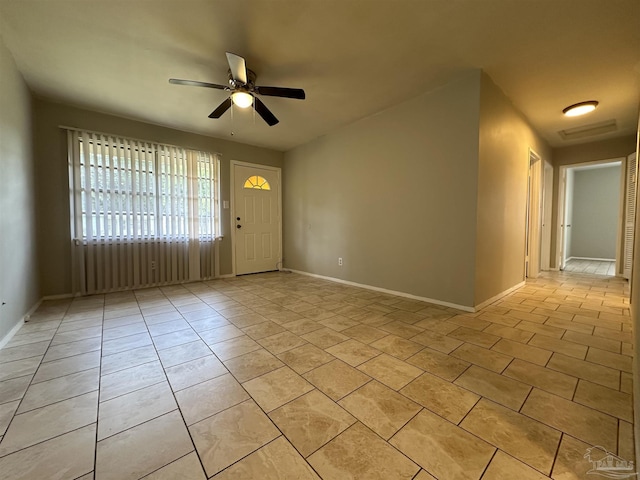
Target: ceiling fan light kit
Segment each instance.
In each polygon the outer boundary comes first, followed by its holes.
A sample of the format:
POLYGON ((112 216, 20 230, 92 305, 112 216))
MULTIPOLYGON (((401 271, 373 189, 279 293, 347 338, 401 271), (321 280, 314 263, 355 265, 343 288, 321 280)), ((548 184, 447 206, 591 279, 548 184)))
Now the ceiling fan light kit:
POLYGON ((234 104, 240 108, 247 108, 253 104, 253 96, 246 92, 238 91, 231 94, 231 98, 234 104))
POLYGON ((252 106, 270 127, 280 122, 256 95, 290 98, 303 100, 306 96, 304 90, 291 88, 263 86, 255 85, 256 74, 252 71, 247 69, 244 58, 226 51, 227 60, 229 65, 229 86, 196 81, 171 78, 168 83, 180 85, 194 86, 224 90, 230 93, 230 97, 223 101, 208 117, 218 119, 234 104, 242 109, 252 106))
POLYGON ((562 110, 565 116, 571 117, 583 115, 592 112, 598 106, 599 102, 594 100, 590 100, 571 105, 562 110))

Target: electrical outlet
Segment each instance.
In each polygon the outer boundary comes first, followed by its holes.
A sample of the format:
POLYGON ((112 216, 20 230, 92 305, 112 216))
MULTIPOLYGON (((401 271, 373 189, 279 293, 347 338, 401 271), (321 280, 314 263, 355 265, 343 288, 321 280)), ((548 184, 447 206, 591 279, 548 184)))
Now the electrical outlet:
POLYGON ((343 261, 342 257, 339 257, 338 260, 338 264, 339 266, 343 266, 343 261))
POLYGON ((155 261, 151 261, 151 269, 154 270, 156 269, 156 263, 155 261))

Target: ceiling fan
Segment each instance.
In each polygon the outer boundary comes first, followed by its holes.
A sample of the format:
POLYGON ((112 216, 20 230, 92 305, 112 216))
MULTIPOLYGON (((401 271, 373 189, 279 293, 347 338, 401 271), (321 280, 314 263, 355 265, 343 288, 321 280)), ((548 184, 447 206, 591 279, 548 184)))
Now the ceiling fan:
POLYGON ((219 89, 231 92, 230 96, 217 107, 208 117, 218 119, 234 104, 242 109, 252 106, 270 127, 280 122, 256 95, 271 96, 305 100, 305 93, 303 89, 263 86, 255 86, 256 74, 251 70, 247 69, 244 58, 226 51, 229 68, 228 74, 229 78, 229 86, 189 80, 170 78, 169 83, 174 84, 219 89))

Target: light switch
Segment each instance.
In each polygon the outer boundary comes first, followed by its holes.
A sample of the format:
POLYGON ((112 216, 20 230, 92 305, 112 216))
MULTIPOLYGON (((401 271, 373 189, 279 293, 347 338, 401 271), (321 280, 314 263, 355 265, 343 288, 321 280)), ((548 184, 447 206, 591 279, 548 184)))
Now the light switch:
POLYGON ((225 200, 223 202, 223 207, 224 209, 228 209, 229 207, 229 201, 225 200))

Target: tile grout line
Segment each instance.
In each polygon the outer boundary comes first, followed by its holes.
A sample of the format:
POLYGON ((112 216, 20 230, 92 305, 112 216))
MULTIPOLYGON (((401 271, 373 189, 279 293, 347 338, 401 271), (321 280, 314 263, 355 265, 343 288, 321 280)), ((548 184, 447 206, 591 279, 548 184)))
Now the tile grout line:
MULTIPOLYGON (((246 458, 250 455, 263 448, 274 441, 281 437, 285 438, 288 444, 292 446, 305 462, 315 473, 315 470, 309 463, 306 459, 298 450, 287 438, 280 428, 271 418, 268 414, 245 388, 241 382, 239 382, 235 375, 231 372, 217 355, 212 351, 213 355, 218 359, 227 370, 229 375, 231 375, 238 384, 245 392, 251 401, 259 408, 269 421, 280 433, 280 435, 258 448, 234 462, 215 474, 214 476, 229 468, 239 462, 246 458)), ((242 403, 247 400, 243 401, 231 406, 226 408, 221 411, 227 410, 236 406, 242 403)), ((207 418, 211 418, 221 412, 218 412, 214 414, 196 422, 197 423, 201 422, 207 418)), ((296 397, 288 402, 289 403, 312 391, 312 390, 296 397)), ((204 471, 206 472, 205 468, 199 453, 197 453, 204 471)), ((277 370, 275 369, 268 372, 253 378, 258 378, 262 376, 277 370)), ((201 339, 208 347, 211 351, 211 347, 205 342, 201 339)), ((190 437, 191 433, 187 427, 190 437)), ((273 410, 275 410, 282 407, 280 406, 273 410)), ((270 351, 269 353, 275 357, 270 351)), ((253 379, 249 379, 248 382, 253 379)), ((313 389, 316 389, 315 385, 313 389)), ((195 442, 194 444, 194 450, 195 448, 195 442)), ((283 365, 287 366, 286 364, 283 365)))
MULTIPOLYGON (((203 472, 208 479, 208 474, 199 451, 198 450, 188 425, 185 419, 176 395, 176 390, 175 392, 166 372, 166 370, 162 364, 159 353, 155 343, 152 337, 152 344, 155 350, 158 357, 159 361, 167 382, 171 391, 175 403, 182 419, 184 427, 190 440, 193 447, 193 452, 195 452, 203 472)), ((212 353, 212 354, 223 366, 226 369, 224 365, 211 349, 207 343, 203 340, 199 333, 194 331, 188 320, 183 316, 181 312, 178 312, 184 321, 188 323, 190 327, 196 334, 200 340, 204 342, 212 353)), ((173 306, 176 307, 171 301, 169 297, 166 297, 173 306)), ((163 468, 169 464, 166 464, 159 468, 163 468)), ((149 333, 150 337, 151 335, 150 331, 149 333)), ((148 323, 147 328, 148 330, 148 323)))
MULTIPOLYGON (((246 455, 227 467, 219 472, 215 473, 217 474, 225 470, 235 464, 241 461, 245 458, 259 450, 263 448, 270 443, 274 441, 281 436, 285 438, 289 445, 291 445, 301 457, 305 461, 306 465, 310 468, 320 476, 320 475, 307 460, 308 457, 305 457, 296 447, 292 442, 290 442, 284 433, 277 424, 273 421, 269 415, 262 407, 244 387, 242 383, 238 381, 234 374, 227 367, 227 370, 229 373, 245 392, 251 400, 262 412, 269 420, 272 425, 280 432, 280 435, 266 444, 260 447, 246 455)), ((274 409, 271 411, 274 411, 294 401, 307 394, 312 392, 314 390, 320 391, 315 385, 311 384, 314 388, 308 392, 303 393, 288 401, 274 409)), ((246 382, 250 381, 256 378, 259 378, 281 368, 288 368, 294 372, 294 373, 302 378, 309 383, 304 377, 293 370, 285 363, 283 366, 265 373, 257 376, 251 379, 246 380, 246 382)), ((211 418, 221 412, 218 412, 195 423, 201 422, 207 418, 211 418)), ((227 410, 236 406, 244 402, 240 402, 237 404, 229 407, 223 410, 227 410)), ((342 407, 330 398, 330 399, 337 407, 342 409, 342 407)), ((214 351, 213 353, 216 357, 224 366, 224 364, 217 356, 214 351)), ((332 440, 333 438, 327 442, 320 447, 321 448, 332 440)), ((340 433, 344 433, 349 427, 340 433)), ((201 463, 204 470, 204 466, 201 459, 201 463)), ((294 347, 290 350, 297 348, 298 347, 294 347)), ((272 355, 274 353, 268 352, 272 355)), ((371 379, 367 383, 373 380, 371 379)), ((280 352, 283 353, 285 352, 280 352)), ((315 367, 318 368, 320 367, 315 367)), ((187 429, 188 431, 188 426, 187 429)), ((191 436, 190 432, 189 433, 191 436)), ((338 436, 334 437, 335 438, 338 436)), ((195 448, 195 443, 194 446, 195 448)), ((198 455, 199 457, 199 452, 198 455)))
MULTIPOLYGON (((144 314, 143 319, 145 326, 148 335, 151 340, 151 346, 153 346, 155 352, 158 360, 153 360, 149 362, 143 364, 151 363, 157 361, 159 365, 162 370, 165 380, 171 391, 176 407, 176 409, 169 411, 171 412, 166 412, 153 418, 145 420, 145 421, 135 425, 133 425, 128 428, 115 433, 110 436, 100 440, 102 441, 108 438, 112 438, 114 436, 131 429, 152 421, 176 410, 179 412, 184 424, 190 439, 193 447, 193 451, 197 451, 194 444, 183 416, 178 403, 175 397, 175 395, 165 371, 164 367, 163 367, 156 347, 150 332, 148 328, 148 325, 144 319, 144 314)), ((98 441, 97 439, 98 431, 96 428, 96 460, 94 464, 94 472, 95 470, 95 466, 97 466, 97 457, 98 441)), ((159 384, 163 382, 157 382, 152 385, 148 385, 144 387, 135 390, 133 391, 138 391, 151 386, 159 384)), ((157 469, 153 471, 159 470, 170 464, 178 459, 174 459, 174 460, 168 463, 161 466, 157 469)), ((133 392, 131 391, 104 401, 108 401, 133 392)), ((138 303, 138 308, 140 308, 138 300, 136 295, 136 300, 138 303)), ((150 472, 144 475, 146 476, 154 472, 150 472)), ((133 350, 134 348, 125 351, 133 350)), ((188 452, 185 456, 190 453, 192 452, 188 452)), ((122 353, 121 351, 116 353, 122 353)), ((135 368, 134 366, 130 368, 135 368)), ((111 373, 116 373, 115 371, 111 373)), ((135 291, 134 294, 135 297, 135 291)))
POLYGON ((32 384, 34 378, 48 352, 50 347, 51 347, 51 343, 64 319, 72 303, 73 302, 69 302, 61 321, 56 330, 43 354, 37 369, 33 374, 30 381, 21 398, 20 399, 15 411, 14 411, 10 421, 8 422, 4 433, 3 434, 2 439, 0 439, 0 445, 6 440, 8 432, 13 422, 22 403, 27 394, 28 391, 32 384))
POLYGON ((94 449, 93 468, 93 476, 95 480, 97 476, 98 445, 100 418, 100 408, 102 389, 102 371, 104 339, 104 310, 106 299, 103 295, 102 326, 99 370, 98 375, 98 391, 96 411, 96 425, 94 449))

